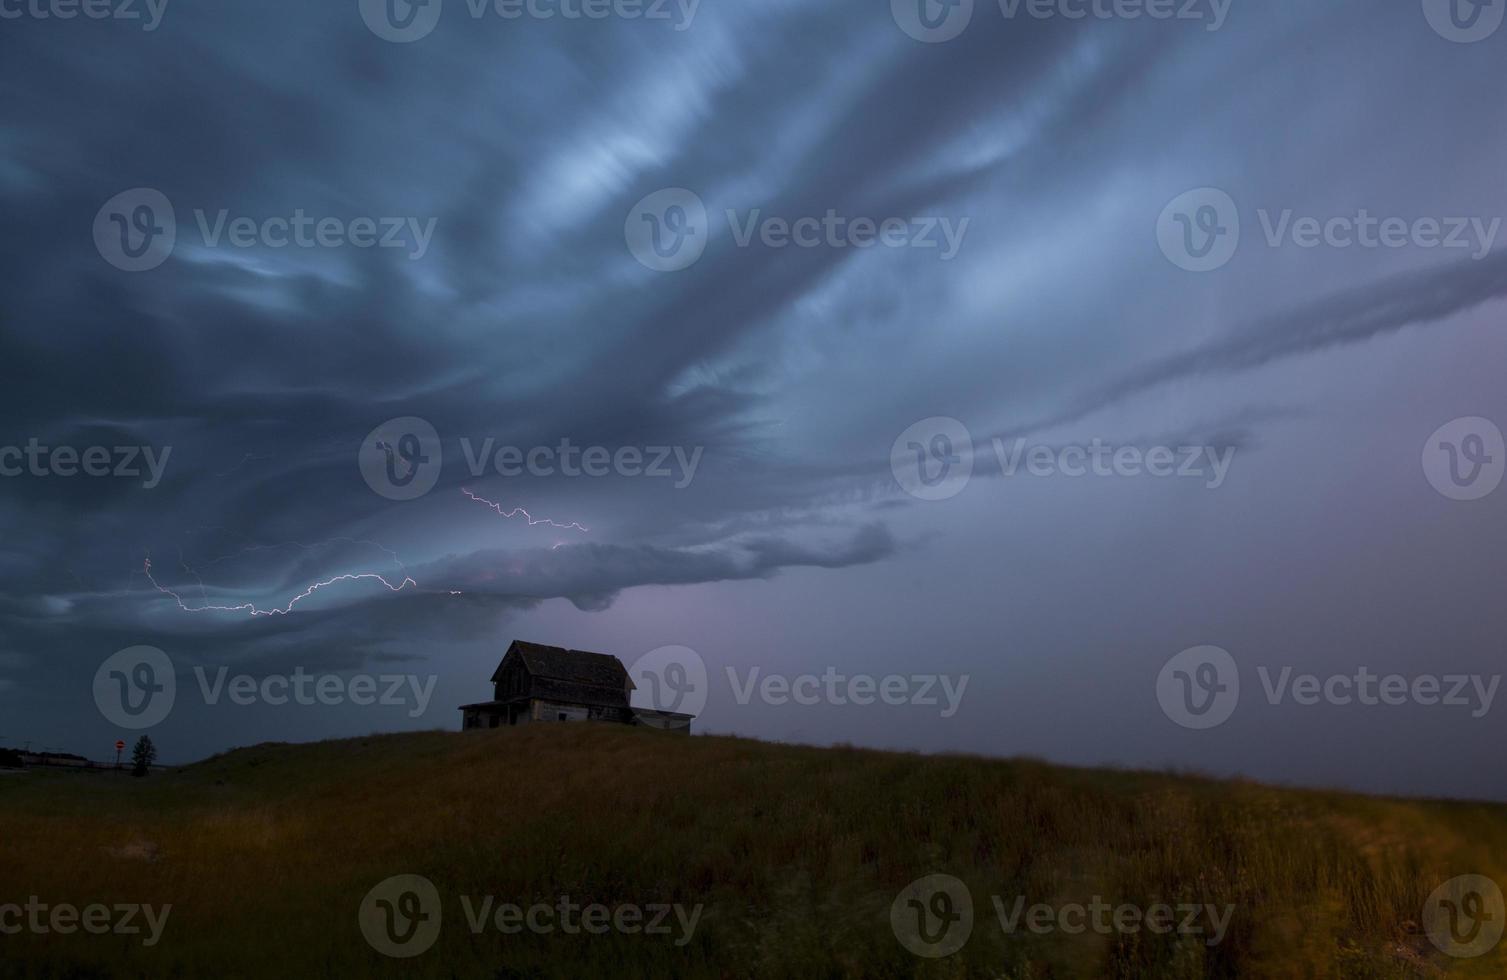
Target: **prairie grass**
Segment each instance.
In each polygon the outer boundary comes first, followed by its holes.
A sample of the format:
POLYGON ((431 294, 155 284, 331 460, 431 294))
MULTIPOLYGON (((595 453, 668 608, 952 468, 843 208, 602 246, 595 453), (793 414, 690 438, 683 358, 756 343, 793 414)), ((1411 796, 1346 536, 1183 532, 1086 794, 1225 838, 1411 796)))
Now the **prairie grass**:
POLYGON ((1357 977, 1498 976, 1507 975, 1507 942, 1477 960, 1452 960, 1435 950, 1418 927, 1427 895, 1448 877, 1474 872, 1507 882, 1507 807, 1492 804, 1391 800, 1162 774, 1060 768, 1036 762, 798 747, 719 737, 683 738, 613 726, 561 725, 463 734, 423 733, 242 749, 145 780, 110 774, 36 772, 0 779, 0 902, 172 904, 160 944, 122 935, 0 935, 0 975, 32 977, 679 977, 756 978, 1357 977), (990 897, 1012 903, 1204 903, 1235 907, 1222 942, 1195 935, 1004 932, 990 897), (688 943, 676 935, 472 932, 459 897, 514 903, 678 904, 705 909, 688 943), (443 926, 435 946, 412 960, 390 960, 371 949, 358 929, 358 905, 377 882, 405 872, 429 878, 443 897, 443 926), (890 905, 908 882, 938 872, 962 878, 974 897, 974 932, 959 953, 923 960, 901 947, 890 926, 890 905))

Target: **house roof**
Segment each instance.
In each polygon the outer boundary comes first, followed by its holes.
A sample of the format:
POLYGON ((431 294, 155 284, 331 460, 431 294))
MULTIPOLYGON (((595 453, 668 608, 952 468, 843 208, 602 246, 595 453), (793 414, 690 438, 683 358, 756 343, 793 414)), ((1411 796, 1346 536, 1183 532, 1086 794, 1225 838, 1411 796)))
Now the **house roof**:
POLYGON ((537 678, 547 679, 574 686, 609 688, 620 691, 633 690, 634 686, 623 664, 617 657, 593 652, 568 649, 518 640, 514 640, 491 679, 495 684, 509 655, 517 654, 530 674, 537 678))

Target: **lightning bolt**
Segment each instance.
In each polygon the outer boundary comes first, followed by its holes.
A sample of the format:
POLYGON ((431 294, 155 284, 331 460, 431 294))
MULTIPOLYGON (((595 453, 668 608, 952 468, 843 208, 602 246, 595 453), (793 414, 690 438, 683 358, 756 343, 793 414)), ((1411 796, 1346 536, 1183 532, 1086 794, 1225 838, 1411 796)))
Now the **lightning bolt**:
POLYGON ((577 523, 562 524, 546 518, 534 519, 522 506, 506 512, 501 504, 477 496, 468 489, 462 488, 461 492, 467 497, 492 509, 503 518, 512 519, 521 515, 528 522, 529 526, 538 526, 543 525, 563 530, 574 529, 587 534, 589 529, 577 523))
MULTIPOLYGON (((372 579, 381 582, 389 591, 398 592, 410 587, 418 589, 418 583, 407 575, 407 568, 395 552, 374 541, 340 537, 312 544, 295 541, 261 545, 253 545, 208 561, 211 566, 256 552, 293 547, 307 553, 335 543, 369 546, 383 552, 402 572, 403 578, 399 581, 371 572, 344 574, 314 583, 290 600, 286 606, 263 609, 252 603, 218 605, 209 603, 205 584, 197 569, 188 563, 179 548, 179 560, 184 570, 196 580, 201 594, 201 604, 191 606, 179 592, 162 585, 152 573, 150 557, 146 559, 143 570, 148 579, 159 592, 173 597, 184 612, 244 612, 254 616, 273 616, 288 615, 297 603, 319 590, 342 582, 372 579)), ((459 591, 449 591, 449 595, 461 595, 459 591)))
MULTIPOLYGON (((430 594, 464 595, 464 591, 451 589, 436 592, 421 589, 417 582, 407 575, 407 568, 395 552, 374 541, 341 537, 310 545, 296 541, 248 546, 238 551, 209 560, 206 565, 214 565, 256 552, 290 547, 309 552, 336 542, 368 546, 381 551, 402 571, 401 580, 374 572, 346 573, 315 582, 289 600, 286 605, 263 608, 251 602, 228 605, 211 603, 208 598, 206 585, 197 568, 189 564, 179 548, 179 564, 196 582, 201 595, 200 604, 190 604, 181 593, 164 585, 154 577, 150 556, 144 559, 142 572, 157 591, 174 599, 181 611, 196 613, 211 612, 246 613, 253 617, 285 616, 291 614, 297 604, 320 590, 340 583, 373 580, 395 593, 409 589, 430 594)), ((467 497, 492 509, 507 520, 522 516, 530 526, 548 526, 556 529, 589 532, 587 528, 575 522, 564 524, 545 518, 535 518, 521 507, 507 512, 501 504, 479 497, 467 489, 462 491, 467 497)), ((562 542, 553 546, 557 549, 563 546, 562 542)))
POLYGON ((186 603, 180 594, 160 584, 152 574, 151 558, 145 558, 142 572, 159 592, 172 597, 184 612, 246 612, 253 616, 284 616, 289 614, 297 603, 323 588, 342 582, 368 580, 379 581, 392 592, 400 592, 410 586, 418 589, 418 585, 412 578, 406 577, 396 586, 382 575, 375 573, 342 574, 323 581, 316 582, 290 600, 285 607, 265 609, 258 608, 253 602, 234 605, 213 605, 191 606, 186 603))

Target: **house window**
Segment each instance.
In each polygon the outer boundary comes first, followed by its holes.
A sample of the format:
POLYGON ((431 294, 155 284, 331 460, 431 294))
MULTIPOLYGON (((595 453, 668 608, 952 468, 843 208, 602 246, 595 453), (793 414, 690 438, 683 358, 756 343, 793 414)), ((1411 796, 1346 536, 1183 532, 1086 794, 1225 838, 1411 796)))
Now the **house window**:
POLYGON ((557 717, 559 721, 567 721, 567 714, 563 713, 558 713, 557 717))

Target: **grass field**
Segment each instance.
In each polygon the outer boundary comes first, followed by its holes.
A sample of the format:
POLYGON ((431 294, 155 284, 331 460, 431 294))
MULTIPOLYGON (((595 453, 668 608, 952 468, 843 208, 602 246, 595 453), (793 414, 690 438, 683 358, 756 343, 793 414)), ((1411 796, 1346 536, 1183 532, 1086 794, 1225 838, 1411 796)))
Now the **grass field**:
MULTIPOLYGON (((1507 940, 1480 957, 1456 959, 1439 952, 1423 932, 1429 893, 1450 877, 1476 873, 1507 882, 1507 806, 1399 801, 1155 774, 1066 769, 1038 763, 799 747, 582 724, 478 733, 393 735, 307 745, 259 745, 141 780, 110 774, 32 772, 0 778, 0 904, 108 905, 172 906, 158 935, 23 930, 0 938, 0 974, 43 977, 867 977, 1386 977, 1507 975, 1507 940), (892 925, 891 908, 911 882, 937 873, 959 878, 973 902, 972 931, 959 951, 933 959, 909 951, 892 925), (1136 905, 1144 917, 1129 929, 1084 927, 1082 915, 1004 929, 994 899, 1009 918, 1015 906, 1136 905), (410 959, 388 958, 365 939, 362 916, 432 930, 433 945, 410 959), (367 893, 394 875, 418 875, 434 885, 440 915, 426 919, 395 892, 367 893), (1202 931, 1172 929, 1157 904, 1211 911, 1202 931), (502 905, 550 907, 530 927, 494 913, 502 905), (642 930, 664 908, 663 933, 642 930), (1211 922, 1229 912, 1217 943, 1211 922)), ((928 898, 898 915, 961 913, 928 898)))

